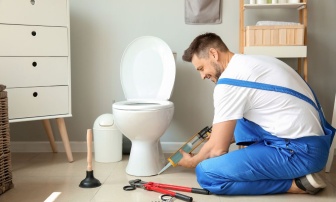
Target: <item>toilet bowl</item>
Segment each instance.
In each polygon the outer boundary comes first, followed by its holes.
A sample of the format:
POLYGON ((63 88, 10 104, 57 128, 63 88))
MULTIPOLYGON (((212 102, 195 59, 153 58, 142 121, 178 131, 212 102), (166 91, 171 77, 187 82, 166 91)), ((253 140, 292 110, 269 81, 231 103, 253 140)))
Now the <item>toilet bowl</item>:
POLYGON ((174 57, 172 52, 168 45, 162 40, 156 37, 150 36, 145 36, 136 39, 127 47, 121 59, 120 74, 122 88, 127 101, 116 102, 112 106, 115 122, 120 131, 131 140, 132 144, 128 164, 126 168, 126 173, 135 176, 149 176, 156 175, 165 166, 165 160, 160 142, 160 138, 167 129, 172 119, 174 112, 174 104, 168 100, 171 95, 174 83, 176 70, 174 57))

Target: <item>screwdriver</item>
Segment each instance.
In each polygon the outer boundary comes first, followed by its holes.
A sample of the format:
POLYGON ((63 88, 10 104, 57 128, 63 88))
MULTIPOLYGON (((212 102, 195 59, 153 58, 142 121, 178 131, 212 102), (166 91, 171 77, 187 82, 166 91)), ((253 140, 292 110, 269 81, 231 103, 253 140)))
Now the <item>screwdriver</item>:
POLYGON ((184 151, 188 153, 190 153, 195 149, 206 139, 211 136, 211 131, 212 127, 210 127, 206 126, 206 127, 201 130, 201 131, 197 133, 179 149, 167 159, 169 162, 167 164, 158 174, 160 174, 163 172, 172 165, 173 165, 173 167, 177 166, 177 163, 181 160, 183 156, 182 155, 179 151, 182 149, 184 151))

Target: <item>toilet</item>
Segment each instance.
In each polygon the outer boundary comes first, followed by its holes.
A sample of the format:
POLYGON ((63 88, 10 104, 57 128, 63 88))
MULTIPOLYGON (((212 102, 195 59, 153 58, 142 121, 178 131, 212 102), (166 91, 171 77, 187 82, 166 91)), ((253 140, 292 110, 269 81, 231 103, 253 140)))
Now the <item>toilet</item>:
POLYGON ((115 121, 117 127, 132 143, 129 160, 126 169, 126 173, 133 176, 148 176, 157 175, 160 170, 165 166, 166 161, 161 147, 160 138, 164 133, 170 124, 174 113, 174 104, 169 99, 173 89, 175 78, 176 68, 173 53, 167 44, 159 38, 151 36, 145 36, 136 39, 128 45, 121 59, 120 71, 120 75, 122 87, 126 100, 113 103, 112 108, 115 121))

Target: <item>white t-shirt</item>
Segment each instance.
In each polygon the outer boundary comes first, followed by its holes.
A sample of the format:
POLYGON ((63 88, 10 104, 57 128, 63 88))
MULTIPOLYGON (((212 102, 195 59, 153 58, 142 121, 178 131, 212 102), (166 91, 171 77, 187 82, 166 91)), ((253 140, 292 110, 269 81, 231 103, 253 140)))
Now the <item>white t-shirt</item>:
MULTIPOLYGON (((214 101, 215 113, 213 122, 214 124, 230 120, 235 120, 245 118, 259 125, 265 130, 278 137, 291 139, 308 136, 316 136, 323 135, 323 130, 321 126, 318 112, 313 106, 305 101, 294 96, 284 93, 234 86, 223 84, 217 84, 214 91, 214 101)), ((235 54, 231 59, 226 69, 222 74, 220 78, 229 78, 269 84, 286 87, 299 92, 305 95, 315 102, 314 97, 310 89, 302 78, 289 66, 285 63, 273 57, 250 55, 235 54)))

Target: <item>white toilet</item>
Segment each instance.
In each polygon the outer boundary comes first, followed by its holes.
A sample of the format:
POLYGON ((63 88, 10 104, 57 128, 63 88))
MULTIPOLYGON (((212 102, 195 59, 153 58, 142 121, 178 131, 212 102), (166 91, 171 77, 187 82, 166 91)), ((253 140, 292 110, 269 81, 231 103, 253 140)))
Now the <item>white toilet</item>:
POLYGON ((160 138, 164 133, 168 127, 172 119, 174 111, 174 104, 168 100, 171 95, 174 83, 176 69, 174 57, 172 52, 168 45, 162 40, 156 37, 149 36, 145 36, 136 39, 127 47, 122 57, 120 69, 120 73, 122 88, 127 101, 117 102, 112 105, 115 122, 120 131, 131 140, 132 144, 129 160, 126 170, 127 174, 135 176, 147 176, 156 175, 164 167, 166 162, 161 147, 160 138))

